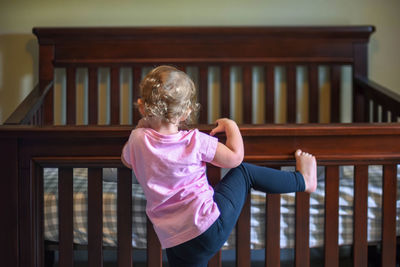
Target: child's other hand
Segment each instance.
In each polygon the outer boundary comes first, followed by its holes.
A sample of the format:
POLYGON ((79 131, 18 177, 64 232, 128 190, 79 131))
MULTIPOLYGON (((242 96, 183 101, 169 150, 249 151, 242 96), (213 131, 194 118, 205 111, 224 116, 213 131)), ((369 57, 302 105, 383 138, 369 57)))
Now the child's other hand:
POLYGON ((222 132, 226 132, 226 130, 228 127, 232 127, 229 125, 236 125, 236 122, 227 118, 223 118, 216 120, 216 122, 217 126, 215 128, 211 130, 210 135, 213 136, 217 133, 222 132))

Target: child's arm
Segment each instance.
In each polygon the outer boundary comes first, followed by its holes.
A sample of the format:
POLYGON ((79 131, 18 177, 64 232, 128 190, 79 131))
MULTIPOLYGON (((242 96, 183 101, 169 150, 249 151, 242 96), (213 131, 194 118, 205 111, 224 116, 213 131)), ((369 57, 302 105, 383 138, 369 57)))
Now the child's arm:
POLYGON ((210 133, 212 136, 219 132, 225 132, 226 136, 226 141, 225 145, 219 142, 217 148, 214 158, 211 162, 213 165, 224 168, 233 168, 238 166, 243 161, 244 153, 244 149, 242 137, 239 129, 237 125, 234 121, 229 119, 224 118, 217 120, 217 127, 213 129, 210 133))

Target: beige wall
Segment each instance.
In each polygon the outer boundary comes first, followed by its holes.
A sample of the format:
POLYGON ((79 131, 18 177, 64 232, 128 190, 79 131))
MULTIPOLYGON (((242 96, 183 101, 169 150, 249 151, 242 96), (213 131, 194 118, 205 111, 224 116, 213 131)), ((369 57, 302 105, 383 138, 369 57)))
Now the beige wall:
POLYGON ((400 10, 400 1, 396 0, 381 1, 363 0, 346 1, 342 0, 335 1, 309 0, 298 1, 294 0, 275 0, 253 1, 226 0, 220 1, 183 1, 179 0, 161 1, 139 1, 135 0, 97 1, 92 0, 80 1, 34 0, 0 1, 0 124, 4 121, 29 92, 37 82, 37 44, 31 32, 32 28, 38 26, 115 26, 166 25, 375 25, 378 31, 373 34, 369 49, 370 55, 370 63, 369 72, 372 79, 385 86, 400 93, 400 54, 397 50, 400 46, 400 18, 398 14, 400 10))

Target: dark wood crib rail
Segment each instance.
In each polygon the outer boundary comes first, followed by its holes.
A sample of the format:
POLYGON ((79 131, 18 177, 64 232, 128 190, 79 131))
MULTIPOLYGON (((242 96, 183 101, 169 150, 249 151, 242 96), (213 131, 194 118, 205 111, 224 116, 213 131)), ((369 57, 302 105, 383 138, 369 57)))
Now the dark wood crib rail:
MULTIPOLYGON (((62 208, 60 230, 60 266, 70 266, 72 258, 71 213, 71 167, 89 167, 89 203, 90 207, 89 232, 90 245, 89 252, 90 266, 99 266, 102 250, 99 235, 101 227, 94 222, 100 217, 100 180, 95 178, 99 173, 99 167, 120 167, 119 198, 122 204, 118 209, 119 218, 129 218, 130 194, 129 190, 130 178, 128 170, 121 167, 119 160, 122 147, 130 132, 130 127, 18 127, 2 126, 0 132, 1 157, 0 168, 5 176, 1 179, 2 211, 8 214, 8 220, 1 220, 2 229, 9 229, 2 235, 5 254, 3 260, 7 266, 43 266, 43 203, 42 168, 48 166, 56 166, 60 168, 60 204, 62 208)), ((326 209, 333 211, 325 214, 325 266, 338 266, 338 208, 338 165, 355 165, 355 188, 353 260, 355 266, 366 266, 367 256, 367 222, 366 218, 367 166, 373 164, 384 165, 383 200, 382 259, 382 266, 395 266, 396 256, 396 167, 400 162, 400 124, 358 125, 337 124, 339 125, 278 125, 242 126, 241 129, 245 143, 246 161, 271 166, 294 164, 293 152, 299 147, 316 155, 318 159, 318 164, 326 166, 326 209)), ((299 192, 296 197, 296 239, 295 258, 296 266, 310 266, 309 240, 309 195, 299 192)), ((279 198, 270 194, 267 199, 266 240, 266 266, 279 266, 279 198)), ((250 206, 247 202, 237 226, 237 266, 250 266, 249 223, 250 206)), ((121 220, 119 238, 119 266, 131 266, 130 240, 129 233, 131 224, 130 220, 121 220)), ((149 257, 148 266, 161 266, 161 256, 160 247, 154 234, 148 236, 149 248, 149 257)), ((218 169, 210 168, 209 173, 212 184, 219 178, 218 169)), ((210 262, 210 266, 221 266, 221 255, 217 254, 210 262)), ((211 126, 200 126, 201 131, 209 131, 211 126)))
POLYGON ((399 122, 400 116, 400 95, 399 95, 376 83, 372 81, 365 77, 357 76, 354 80, 355 85, 354 86, 356 92, 362 92, 360 95, 356 96, 357 101, 356 106, 358 111, 355 114, 355 120, 360 122, 364 121, 379 122, 399 122), (381 112, 379 109, 380 106, 381 112))
MULTIPOLYGON (((243 123, 252 123, 252 67, 262 67, 265 84, 265 123, 274 123, 274 76, 274 68, 279 65, 285 69, 287 90, 286 109, 286 123, 296 123, 296 66, 306 67, 309 87, 309 115, 306 121, 312 123, 319 123, 319 99, 318 70, 319 66, 328 66, 331 90, 330 103, 330 122, 340 122, 340 98, 341 66, 352 66, 354 104, 353 105, 353 122, 369 122, 367 101, 372 97, 382 99, 392 99, 390 104, 386 101, 379 101, 383 111, 382 121, 388 121, 386 112, 391 111, 391 122, 397 122, 400 113, 398 95, 389 91, 380 90, 381 86, 367 81, 368 57, 368 44, 370 35, 376 30, 373 26, 312 26, 308 27, 160 27, 104 28, 38 28, 32 29, 39 41, 39 85, 17 111, 5 124, 31 123, 37 125, 53 125, 54 89, 49 85, 54 79, 55 68, 64 68, 66 75, 66 125, 75 125, 77 113, 76 71, 80 68, 86 69, 88 78, 88 125, 98 125, 99 108, 98 103, 98 88, 99 68, 108 68, 110 79, 110 125, 120 125, 120 73, 122 68, 129 68, 132 76, 132 92, 130 102, 134 102, 139 96, 139 86, 143 68, 153 67, 161 64, 172 64, 185 71, 189 67, 197 67, 199 101, 203 108, 199 118, 199 123, 207 123, 208 91, 208 68, 219 67, 221 101, 220 116, 230 118, 230 68, 240 66, 243 88, 243 123)), ((132 110, 132 124, 135 124, 140 117, 137 111, 132 110)), ((375 122, 380 120, 374 115, 375 122)))

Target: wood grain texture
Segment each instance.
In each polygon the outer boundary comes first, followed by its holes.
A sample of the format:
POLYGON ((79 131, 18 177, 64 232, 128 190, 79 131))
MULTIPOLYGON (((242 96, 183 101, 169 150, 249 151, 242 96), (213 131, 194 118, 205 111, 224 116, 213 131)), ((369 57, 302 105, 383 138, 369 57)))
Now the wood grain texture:
POLYGON ((131 170, 124 168, 118 168, 117 195, 117 228, 118 264, 119 267, 132 265, 132 209, 132 181, 131 170))
POLYGON ((339 267, 339 247, 338 242, 339 220, 339 166, 329 166, 324 170, 326 170, 325 181, 325 217, 324 236, 325 244, 324 251, 325 261, 324 263, 326 267, 339 267))
POLYGON ((102 168, 89 168, 88 171, 88 265, 91 267, 103 267, 103 201, 102 168))
POLYGON ((368 166, 364 165, 355 165, 354 192, 354 207, 353 232, 354 230, 353 239, 353 262, 354 266, 368 266, 368 254, 367 231, 367 211, 368 183, 368 166))
POLYGON ((268 194, 266 198, 266 211, 265 215, 266 219, 265 234, 265 267, 280 267, 280 202, 281 204, 280 198, 280 194, 268 194))
POLYGON ((382 259, 381 266, 396 266, 396 209, 397 181, 397 165, 383 165, 383 190, 382 221, 383 228, 382 229, 382 259))
POLYGON ((309 234, 310 228, 309 230, 310 204, 310 194, 302 192, 296 192, 295 215, 295 221, 296 219, 295 226, 295 266, 310 266, 310 257, 309 238, 309 234))
POLYGON ((59 168, 59 189, 58 187, 59 194, 59 266, 73 266, 74 257, 73 254, 73 168, 59 168))

